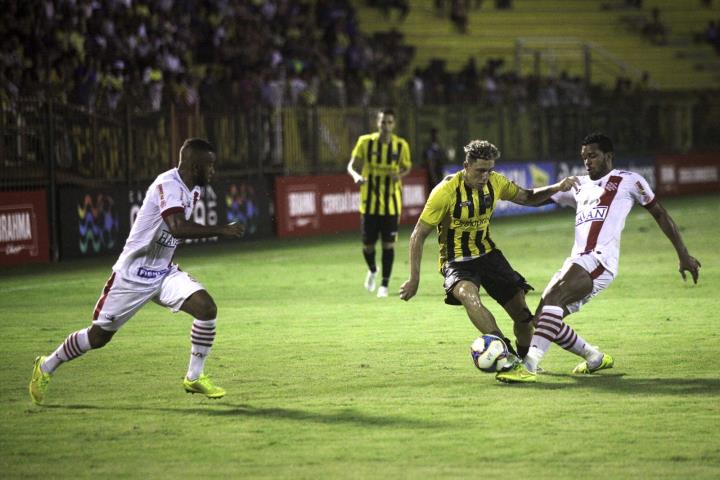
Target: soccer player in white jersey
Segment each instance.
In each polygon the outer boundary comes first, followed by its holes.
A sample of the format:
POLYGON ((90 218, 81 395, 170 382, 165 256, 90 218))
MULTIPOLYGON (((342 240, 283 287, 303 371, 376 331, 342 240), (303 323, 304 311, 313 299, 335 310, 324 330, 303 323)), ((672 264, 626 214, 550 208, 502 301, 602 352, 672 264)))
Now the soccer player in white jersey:
POLYGON ((160 174, 150 186, 122 251, 95 307, 91 326, 70 334, 56 350, 47 356, 36 357, 29 389, 31 399, 36 404, 42 403, 52 374, 61 364, 107 344, 118 330, 147 302, 152 301, 175 312, 184 311, 194 318, 191 330, 191 354, 188 370, 183 382, 184 389, 189 393, 199 393, 211 398, 219 398, 225 395, 225 390, 217 386, 202 371, 214 340, 217 308, 212 298, 202 285, 171 261, 180 239, 202 238, 218 236, 241 237, 245 227, 240 224, 209 226, 198 224, 191 220, 194 205, 214 174, 215 151, 212 145, 203 139, 192 138, 185 141, 181 147, 178 167, 160 174))
POLYGON ((589 175, 578 177, 580 184, 569 191, 556 193, 551 199, 560 205, 576 207, 575 240, 571 255, 551 280, 544 291, 535 318, 536 328, 529 351, 523 362, 515 365, 510 371, 497 373, 496 378, 504 382, 535 382, 537 366, 553 342, 584 359, 572 372, 578 374, 590 374, 603 369, 612 368, 615 359, 587 343, 562 320, 567 315, 578 311, 580 307, 609 286, 617 273, 620 248, 620 239, 627 215, 636 203, 645 207, 674 246, 679 259, 679 271, 685 281, 687 270, 696 284, 699 276, 700 262, 689 254, 675 222, 657 200, 646 180, 637 173, 612 168, 614 153, 611 139, 602 133, 592 133, 582 141, 581 157, 589 175))

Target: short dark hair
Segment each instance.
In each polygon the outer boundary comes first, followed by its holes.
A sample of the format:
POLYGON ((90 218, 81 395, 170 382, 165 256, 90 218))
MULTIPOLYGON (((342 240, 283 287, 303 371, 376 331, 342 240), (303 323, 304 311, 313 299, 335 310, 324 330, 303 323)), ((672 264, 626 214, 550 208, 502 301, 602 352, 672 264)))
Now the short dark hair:
POLYGON ((587 135, 582 141, 581 146, 584 146, 592 144, 597 144, 600 150, 604 153, 614 152, 613 144, 611 139, 603 133, 599 132, 594 132, 587 135))
POLYGON ((215 147, 211 143, 204 139, 198 138, 187 138, 181 147, 181 151, 187 148, 196 151, 205 151, 213 153, 216 153, 215 147))
POLYGON ((387 115, 391 115, 395 117, 396 115, 395 111, 393 109, 389 108, 383 108, 378 111, 378 115, 382 114, 387 115))
POLYGON ((180 149, 180 161, 188 157, 186 156, 194 153, 205 152, 216 153, 214 146, 206 140, 199 138, 187 138, 183 143, 180 149))
POLYGON ((466 155, 466 159, 471 160, 476 160, 480 159, 487 160, 496 160, 500 158, 501 154, 497 147, 491 143, 485 140, 474 140, 464 147, 466 155))

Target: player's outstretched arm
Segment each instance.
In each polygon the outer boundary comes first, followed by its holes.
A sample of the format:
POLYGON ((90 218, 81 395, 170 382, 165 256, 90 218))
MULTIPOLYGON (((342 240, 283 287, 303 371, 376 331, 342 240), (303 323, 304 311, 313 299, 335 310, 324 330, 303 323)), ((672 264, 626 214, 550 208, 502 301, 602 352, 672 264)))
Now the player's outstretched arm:
POLYGON ((538 206, 547 202, 554 193, 568 191, 575 186, 579 184, 579 180, 574 176, 570 176, 552 185, 530 189, 520 188, 517 195, 512 201, 512 202, 523 205, 534 206, 538 206))
POLYGON ((417 292, 419 284, 421 260, 422 258, 424 243, 427 237, 434 228, 433 226, 419 219, 410 237, 409 246, 410 275, 407 281, 404 282, 400 288, 400 299, 407 301, 413 297, 417 292))
POLYGON ((684 281, 686 280, 686 271, 690 273, 695 284, 696 284, 699 277, 700 262, 690 255, 684 243, 679 230, 675 222, 662 205, 656 201, 652 207, 648 208, 648 210, 658 224, 660 228, 672 243, 677 253, 679 260, 679 271, 684 281))
POLYGON ((165 221, 171 234, 178 239, 184 239, 203 238, 219 236, 239 238, 243 236, 245 229, 244 225, 236 222, 224 225, 202 225, 195 222, 186 220, 182 212, 176 212, 165 217, 165 221))

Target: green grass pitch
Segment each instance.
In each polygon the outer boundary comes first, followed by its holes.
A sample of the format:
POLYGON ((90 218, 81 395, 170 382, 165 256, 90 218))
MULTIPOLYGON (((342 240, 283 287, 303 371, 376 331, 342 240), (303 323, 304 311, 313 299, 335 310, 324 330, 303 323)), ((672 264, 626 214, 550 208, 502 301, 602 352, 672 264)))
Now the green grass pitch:
MULTIPOLYGON (((477 334, 462 309, 442 304, 442 277, 436 273, 437 248, 434 236, 426 243, 419 295, 407 304, 397 298, 379 299, 363 290, 364 266, 357 234, 298 240, 274 240, 180 249, 178 263, 206 285, 219 306, 218 336, 206 370, 229 394, 217 402, 185 394, 180 384, 188 362, 190 319, 150 304, 126 325, 108 346, 61 367, 53 378, 44 407, 32 406, 26 390, 34 356, 52 351, 71 332, 87 325, 95 303, 114 258, 5 270, 0 276, 0 376, 2 411, 0 434, 0 470, 3 478, 372 478, 625 478, 720 478, 719 285, 720 196, 703 196, 663 201, 679 225, 690 252, 703 262, 699 285, 681 282, 674 250, 648 213, 636 207, 626 222, 619 275, 612 286, 568 321, 582 336, 615 356, 616 368, 581 379, 569 374, 578 359, 554 346, 542 364, 548 370, 534 386, 501 384, 473 367, 468 347, 477 334)), ((495 219, 492 229, 493 238, 513 264, 538 290, 527 298, 534 309, 543 286, 569 253, 574 233, 571 210, 540 216, 495 219)), ((398 242, 391 289, 395 293, 408 274, 407 228, 398 242)), ((485 302, 508 334, 512 326, 503 311, 484 295, 485 302)))

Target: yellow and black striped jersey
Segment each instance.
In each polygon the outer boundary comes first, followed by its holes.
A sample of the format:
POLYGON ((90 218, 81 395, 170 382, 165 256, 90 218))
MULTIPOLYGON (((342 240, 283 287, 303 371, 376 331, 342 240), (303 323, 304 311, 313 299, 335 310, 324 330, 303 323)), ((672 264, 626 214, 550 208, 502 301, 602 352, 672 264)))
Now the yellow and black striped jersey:
POLYGON ((360 136, 352 152, 352 157, 363 162, 361 175, 367 180, 361 186, 360 190, 361 194, 360 213, 365 214, 390 215, 400 215, 402 204, 402 185, 400 180, 393 180, 390 174, 399 172, 401 168, 408 171, 411 167, 410 149, 407 141, 396 135, 392 134, 390 143, 383 143, 379 141, 379 132, 360 136))
POLYGON ((490 236, 489 222, 498 200, 512 200, 518 195, 519 187, 502 174, 492 171, 482 191, 467 186, 464 181, 464 169, 442 181, 432 191, 419 219, 433 226, 437 226, 440 249, 440 268, 448 261, 463 261, 476 258, 495 249, 495 245, 490 236))

